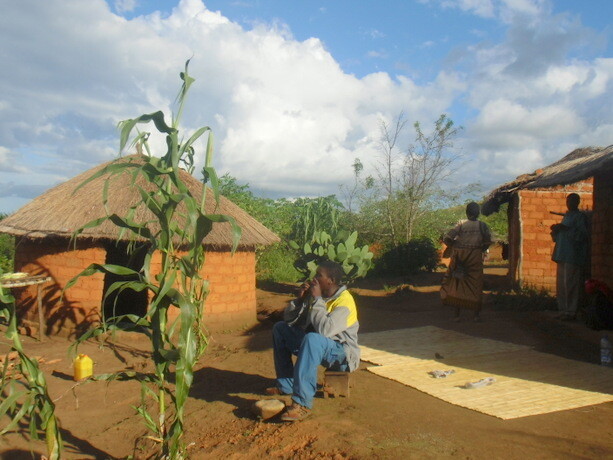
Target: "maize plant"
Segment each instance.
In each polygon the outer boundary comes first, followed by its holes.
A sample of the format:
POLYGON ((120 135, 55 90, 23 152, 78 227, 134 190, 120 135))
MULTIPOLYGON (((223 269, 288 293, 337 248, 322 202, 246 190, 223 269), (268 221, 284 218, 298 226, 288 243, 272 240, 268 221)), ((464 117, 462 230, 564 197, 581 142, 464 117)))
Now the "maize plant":
POLYGON ((59 430, 58 422, 55 415, 55 406, 48 393, 46 379, 38 364, 38 361, 27 356, 23 350, 17 326, 17 318, 14 300, 13 296, 4 288, 0 286, 0 317, 7 323, 5 336, 12 342, 10 350, 18 355, 18 361, 9 374, 9 353, 4 361, 0 383, 0 394, 2 398, 0 405, 0 419, 7 414, 10 420, 7 426, 0 430, 0 436, 15 429, 20 422, 29 420, 29 428, 30 436, 34 439, 39 439, 39 430, 44 432, 47 449, 47 458, 51 460, 60 459, 62 452, 62 440, 59 430))
MULTIPOLYGON (((205 213, 206 187, 210 186, 218 201, 217 176, 212 166, 213 138, 209 126, 197 130, 186 140, 180 138, 178 128, 187 93, 194 79, 188 75, 188 60, 181 75, 182 85, 177 98, 178 108, 169 126, 160 111, 120 122, 120 155, 132 138, 130 146, 145 154, 137 162, 118 159, 83 182, 80 187, 99 177, 106 177, 102 199, 106 207, 108 200, 107 192, 117 174, 132 174, 131 183, 142 200, 122 216, 113 213, 94 220, 75 232, 75 239, 84 229, 97 226, 108 220, 116 225, 120 233, 130 238, 132 249, 146 251, 141 270, 118 265, 93 264, 68 283, 66 289, 75 284, 78 278, 100 272, 124 276, 130 279, 113 282, 105 293, 105 298, 125 290, 147 291, 150 301, 145 315, 141 317, 131 314, 106 319, 100 326, 85 333, 75 344, 111 330, 132 328, 145 334, 151 339, 154 375, 122 373, 122 377, 140 380, 142 387, 142 405, 136 409, 160 445, 159 458, 185 458, 185 447, 182 442, 184 410, 193 378, 193 369, 208 344, 202 323, 204 304, 209 288, 206 280, 200 277, 205 258, 204 239, 216 223, 226 222, 232 226, 234 252, 242 231, 231 216, 205 213), (192 173, 195 161, 195 142, 206 133, 209 137, 206 144, 203 173, 205 186, 201 196, 195 196, 179 175, 181 167, 192 173), (137 125, 151 123, 166 139, 167 152, 161 157, 154 156, 148 143, 149 132, 137 130, 137 125), (137 206, 146 206, 153 218, 137 220, 137 206), (152 260, 155 254, 161 256, 161 268, 158 274, 152 274, 152 260), (173 306, 181 311, 176 321, 169 321, 168 311, 173 306), (156 403, 155 413, 149 413, 145 401, 150 396, 156 403)), ((107 379, 115 379, 118 375, 109 375, 107 379)))

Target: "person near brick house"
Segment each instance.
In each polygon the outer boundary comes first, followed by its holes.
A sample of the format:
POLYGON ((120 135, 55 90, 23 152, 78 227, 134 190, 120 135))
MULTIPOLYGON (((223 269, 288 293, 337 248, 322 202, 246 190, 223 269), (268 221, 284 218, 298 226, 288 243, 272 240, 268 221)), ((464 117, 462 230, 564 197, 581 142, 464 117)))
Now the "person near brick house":
POLYGON ((588 262, 589 234, 586 215, 578 209, 580 202, 580 195, 571 192, 566 198, 567 211, 564 215, 562 222, 551 226, 551 232, 552 238, 555 243, 552 258, 557 264, 556 294, 559 312, 559 319, 564 320, 572 320, 576 317, 584 281, 584 271, 588 262))
POLYGON ((448 246, 446 252, 451 251, 449 267, 443 278, 440 293, 443 304, 454 307, 454 321, 459 321, 461 309, 468 309, 474 312, 473 321, 480 321, 480 312, 482 307, 483 263, 486 252, 492 242, 491 232, 487 224, 478 220, 480 213, 480 207, 476 202, 470 202, 466 208, 467 220, 463 220, 445 234, 442 241, 448 246))
POLYGON ((322 365, 328 369, 351 372, 358 368, 360 360, 360 351, 357 338, 359 326, 355 300, 345 286, 341 284, 344 273, 343 268, 335 262, 325 261, 319 264, 316 274, 312 281, 303 284, 296 299, 289 303, 284 312, 284 320, 276 323, 273 328, 273 347, 276 376, 276 386, 266 389, 266 393, 270 395, 288 394, 292 396, 292 402, 281 415, 281 421, 300 421, 309 415, 317 388, 318 365, 322 365), (292 360, 292 354, 297 356, 296 364, 292 360))

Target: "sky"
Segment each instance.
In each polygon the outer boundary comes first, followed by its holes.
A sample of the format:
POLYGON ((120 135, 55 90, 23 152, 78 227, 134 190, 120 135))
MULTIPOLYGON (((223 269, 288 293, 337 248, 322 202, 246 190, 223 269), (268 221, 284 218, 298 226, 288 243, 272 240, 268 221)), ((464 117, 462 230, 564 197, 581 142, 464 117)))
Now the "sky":
MULTIPOLYGON (((417 120, 427 132, 443 112, 461 127, 452 150, 463 158, 455 167, 452 185, 481 184, 482 195, 519 175, 552 163, 578 147, 613 144, 613 72, 612 33, 613 3, 609 0, 279 0, 20 0, 0 0, 0 212, 11 213, 48 189, 118 154, 117 122, 162 109, 170 118, 185 62, 191 58, 189 72, 195 78, 182 119, 182 130, 186 136, 202 126, 211 126, 215 137, 215 166, 219 175, 227 172, 258 195, 273 198, 339 194, 339 185, 352 183, 354 159, 360 158, 367 174, 373 172, 379 158, 380 122, 391 123, 402 112, 409 124, 400 145, 406 149, 415 138, 410 125, 417 120)), ((154 151, 164 154, 162 139, 152 137, 154 151)))

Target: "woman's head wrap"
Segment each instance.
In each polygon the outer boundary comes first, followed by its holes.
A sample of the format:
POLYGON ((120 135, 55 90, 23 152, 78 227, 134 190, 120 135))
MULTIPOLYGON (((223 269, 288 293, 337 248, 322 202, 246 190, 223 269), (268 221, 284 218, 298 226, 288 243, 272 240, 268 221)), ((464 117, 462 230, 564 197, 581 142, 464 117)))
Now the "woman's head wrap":
POLYGON ((480 209, 479 205, 475 202, 470 202, 466 207, 466 214, 468 218, 472 220, 477 219, 480 213, 480 209))

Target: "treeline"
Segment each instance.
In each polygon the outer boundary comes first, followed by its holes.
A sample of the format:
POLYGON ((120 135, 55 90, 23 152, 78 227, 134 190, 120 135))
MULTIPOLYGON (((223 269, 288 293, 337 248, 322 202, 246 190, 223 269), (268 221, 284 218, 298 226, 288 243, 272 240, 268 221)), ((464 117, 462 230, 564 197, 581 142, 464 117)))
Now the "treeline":
MULTIPOLYGON (((335 195, 313 198, 301 198, 293 200, 283 198, 276 200, 255 196, 247 184, 239 184, 235 178, 227 174, 220 177, 220 192, 280 236, 282 241, 276 245, 258 250, 257 268, 258 279, 282 282, 296 282, 302 275, 293 267, 298 255, 290 246, 290 240, 301 246, 311 240, 314 234, 322 230, 332 234, 342 231, 359 231, 358 245, 367 244, 375 255, 372 275, 377 276, 408 274, 420 270, 432 270, 439 264, 438 251, 442 234, 464 217, 464 205, 424 211, 415 223, 412 237, 409 241, 401 239, 394 241, 383 218, 385 203, 373 201, 370 205, 351 211, 339 201, 335 195)), ((507 234, 506 213, 503 207, 500 212, 484 219, 492 229, 497 239, 504 240, 507 234)))

